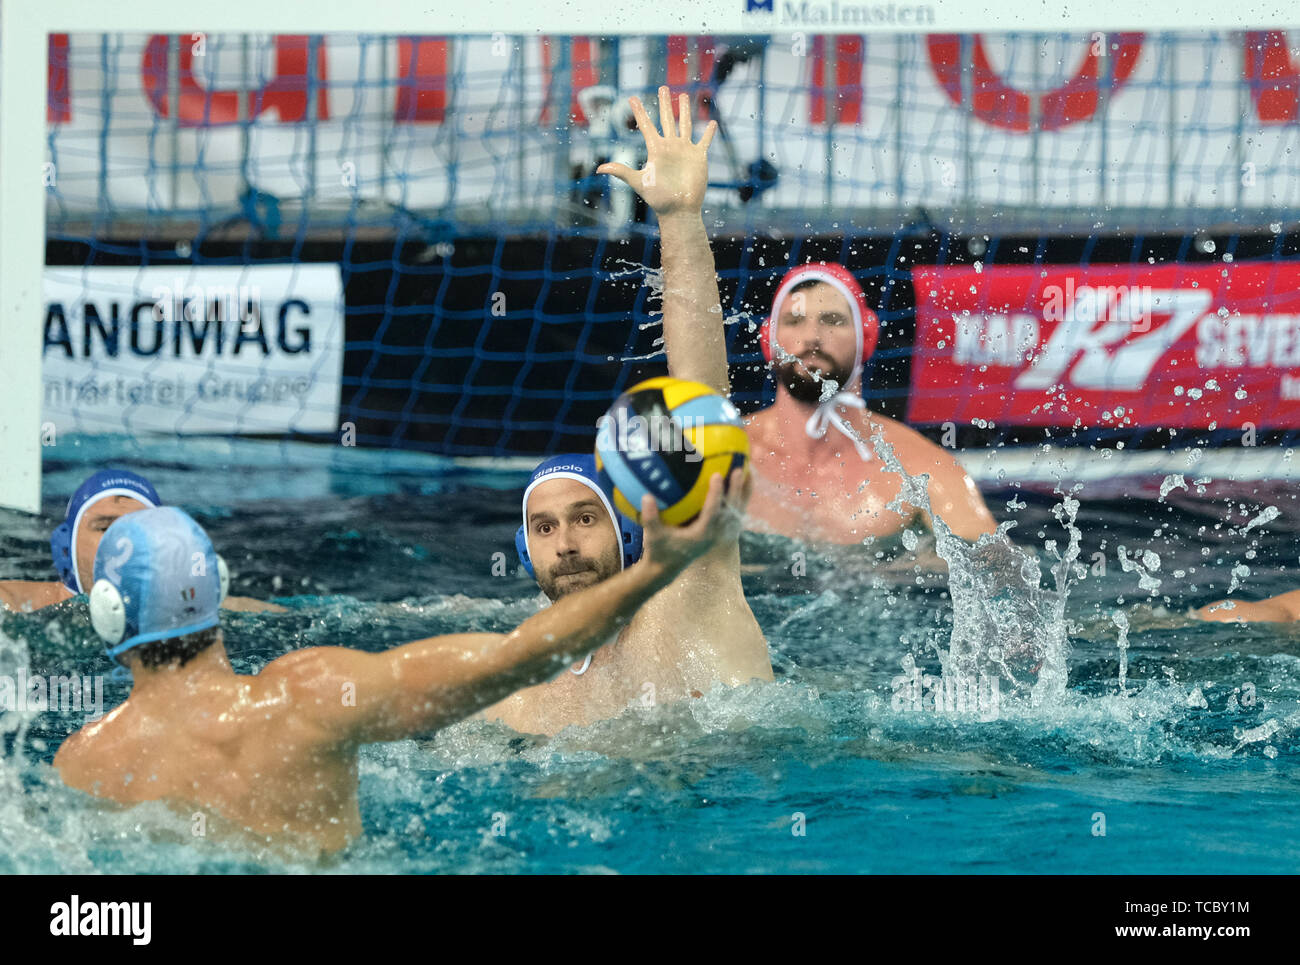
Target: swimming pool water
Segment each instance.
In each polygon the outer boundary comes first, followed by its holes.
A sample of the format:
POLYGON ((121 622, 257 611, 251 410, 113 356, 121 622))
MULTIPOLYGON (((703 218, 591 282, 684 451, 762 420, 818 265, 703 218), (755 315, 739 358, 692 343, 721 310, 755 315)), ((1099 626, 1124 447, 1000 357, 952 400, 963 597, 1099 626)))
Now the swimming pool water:
MULTIPOLYGON (((1190 485, 1160 496, 1162 477, 1108 480, 1078 491, 1081 578, 1071 582, 1065 607, 1069 681, 1062 695, 1038 706, 1005 690, 995 718, 897 708, 892 698, 906 657, 933 674, 954 622, 944 573, 917 567, 902 541, 865 548, 815 548, 774 537, 745 535, 746 591, 771 644, 776 683, 716 691, 689 703, 631 710, 617 719, 543 740, 471 720, 426 740, 372 746, 363 752, 360 790, 366 837, 324 868, 341 872, 901 872, 1292 873, 1300 869, 1300 627, 1264 624, 1241 628, 1190 621, 1185 610, 1226 595, 1236 573, 1246 599, 1298 587, 1300 513, 1288 484, 1220 481, 1190 485), (1126 694, 1119 694, 1120 626, 1127 621, 1126 694), (1116 551, 1131 559, 1156 554, 1126 573, 1116 551), (1278 517, 1241 531, 1271 505, 1278 517)), ((512 538, 526 471, 516 464, 472 465, 426 457, 277 443, 137 443, 82 439, 47 461, 45 519, 0 510, 0 579, 46 577, 50 523, 77 482, 111 453, 153 478, 162 496, 193 512, 233 568, 232 592, 286 602, 290 613, 225 617, 227 646, 239 670, 252 671, 294 648, 326 644, 376 649, 439 632, 510 629, 538 607, 535 586, 516 572, 512 538)), ((187 820, 158 805, 113 810, 62 786, 48 763, 79 715, 5 713, 0 778, 0 871, 202 872, 319 870, 193 838, 187 820)), ((6 615, 0 626, 0 673, 108 673, 83 605, 71 602, 38 613, 6 615)), ((1051 588, 1049 539, 1066 546, 1052 486, 1016 487, 1008 481, 984 492, 998 520, 1015 520, 1012 539, 1039 556, 1046 588, 1051 588)), ((125 684, 109 682, 106 706, 124 698, 125 684)))

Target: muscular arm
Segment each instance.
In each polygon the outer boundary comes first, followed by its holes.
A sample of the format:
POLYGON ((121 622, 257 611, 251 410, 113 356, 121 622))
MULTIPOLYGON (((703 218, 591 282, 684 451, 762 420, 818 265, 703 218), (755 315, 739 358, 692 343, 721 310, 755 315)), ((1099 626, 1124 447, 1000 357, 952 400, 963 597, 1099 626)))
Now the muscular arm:
MULTIPOLYGON (((655 211, 659 219, 664 292, 664 335, 670 375, 704 383, 725 396, 730 392, 724 329, 714 261, 701 215, 707 180, 707 148, 718 125, 711 121, 697 144, 693 143, 689 96, 681 94, 676 122, 668 87, 659 88, 661 135, 636 97, 629 101, 646 144, 648 163, 642 173, 611 163, 598 169, 628 183, 655 211)), ((696 655, 704 677, 732 682, 773 678, 766 643, 746 601, 741 584, 737 528, 734 538, 719 545, 646 607, 638 620, 677 642, 681 650, 696 655)))
POLYGON ((1220 622, 1293 622, 1300 619, 1300 590, 1295 590, 1257 602, 1241 601, 1219 601, 1195 611, 1193 615, 1202 620, 1220 622))
POLYGON ((287 608, 268 602, 245 597, 227 597, 222 604, 223 609, 241 612, 287 612, 287 608))
POLYGON ((429 732, 473 714, 521 688, 547 680, 575 660, 611 641, 647 600, 674 580, 682 570, 723 541, 734 541, 739 525, 734 511, 721 512, 721 479, 713 481, 704 509, 691 525, 668 530, 658 521, 652 497, 647 496, 642 510, 646 531, 646 551, 641 561, 608 579, 558 600, 554 605, 529 618, 510 634, 460 634, 426 639, 375 654, 338 648, 320 648, 293 653, 270 664, 263 675, 283 675, 301 700, 314 704, 315 718, 346 744, 402 739, 429 732))
POLYGON ((698 143, 693 143, 689 95, 679 95, 679 118, 674 120, 672 99, 667 87, 659 88, 660 134, 637 98, 631 98, 632 111, 646 143, 647 165, 640 173, 618 164, 603 164, 597 171, 618 177, 633 187, 656 213, 660 228, 664 337, 670 376, 706 384, 724 396, 730 394, 724 329, 714 260, 702 218, 702 205, 707 182, 707 149, 717 125, 710 123, 698 143))
POLYGON ((714 259, 699 210, 692 213, 673 214, 660 219, 661 263, 664 279, 664 336, 670 374, 677 378, 704 383, 726 397, 730 392, 724 327, 714 259))
MULTIPOLYGON (((889 419, 885 430, 904 468, 910 475, 929 474, 928 492, 932 515, 939 515, 955 536, 973 542, 982 535, 996 532, 996 523, 975 483, 950 451, 934 443, 911 428, 889 419)), ((877 425, 884 422, 883 416, 870 416, 869 431, 874 432, 877 425)), ((930 514, 923 514, 927 527, 935 528, 930 514)))

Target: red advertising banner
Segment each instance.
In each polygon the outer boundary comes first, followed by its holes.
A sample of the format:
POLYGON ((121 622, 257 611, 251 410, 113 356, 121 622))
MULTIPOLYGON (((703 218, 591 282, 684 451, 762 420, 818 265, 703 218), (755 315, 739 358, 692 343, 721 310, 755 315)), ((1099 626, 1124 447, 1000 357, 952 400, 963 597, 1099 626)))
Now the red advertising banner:
POLYGON ((1241 264, 969 267, 917 268, 913 273, 916 301, 916 337, 908 418, 917 423, 992 421, 997 424, 1092 428, 1120 427, 1211 428, 1300 428, 1300 262, 1272 261, 1241 264))

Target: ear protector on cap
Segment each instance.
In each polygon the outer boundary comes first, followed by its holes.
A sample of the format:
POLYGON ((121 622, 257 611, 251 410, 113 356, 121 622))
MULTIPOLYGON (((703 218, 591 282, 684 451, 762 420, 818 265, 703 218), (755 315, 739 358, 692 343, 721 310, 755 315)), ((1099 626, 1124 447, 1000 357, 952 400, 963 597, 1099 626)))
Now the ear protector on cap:
POLYGON ((89 595, 89 607, 92 624, 98 636, 109 646, 119 644, 125 635, 126 627, 125 605, 118 589, 111 581, 101 578, 95 582, 89 595))
POLYGON ((515 545, 520 562, 529 577, 535 578, 534 569, 527 549, 526 532, 526 526, 521 524, 518 528, 515 535, 515 545))
POLYGON ((763 321, 760 333, 760 347, 765 359, 770 363, 777 354, 775 349, 777 313, 789 290, 802 282, 815 280, 831 285, 845 297, 860 331, 860 363, 865 363, 875 351, 879 333, 879 320, 867 304, 865 293, 850 271, 838 263, 817 263, 798 266, 787 273, 778 287, 769 316, 763 321))
MULTIPOLYGON (((108 579, 100 578, 94 584, 89 595, 89 606, 92 625, 99 637, 110 647, 116 646, 125 638, 127 620, 125 603, 117 586, 108 579)), ((224 559, 218 555, 217 562, 220 585, 220 601, 224 602, 228 594, 229 584, 229 571, 224 559)))

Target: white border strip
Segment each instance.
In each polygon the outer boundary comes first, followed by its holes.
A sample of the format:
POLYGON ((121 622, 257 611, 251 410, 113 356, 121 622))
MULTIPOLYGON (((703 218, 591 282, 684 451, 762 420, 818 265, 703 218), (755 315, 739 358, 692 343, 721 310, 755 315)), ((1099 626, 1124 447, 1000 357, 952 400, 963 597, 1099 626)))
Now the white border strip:
POLYGON ((1218 28, 1251 29, 1300 25, 1300 11, 1294 5, 1273 0, 1242 0, 1228 5, 1219 0, 1090 0, 1086 3, 1009 3, 1004 0, 684 0, 656 4, 643 0, 569 0, 558 6, 527 0, 500 0, 478 4, 401 0, 364 4, 349 0, 285 0, 271 5, 262 0, 224 0, 197 8, 169 0, 52 0, 4 0, 4 6, 29 6, 31 15, 22 19, 37 31, 22 36, 27 42, 35 42, 39 31, 183 33, 189 32, 461 34, 527 33, 630 35, 788 32, 798 30, 816 33, 894 33, 1133 30, 1218 28))
POLYGON ((1273 446, 1222 448, 1193 447, 1184 449, 1131 451, 1063 446, 965 450, 957 453, 957 459, 976 482, 991 486, 1009 486, 1015 483, 1089 483, 1128 477, 1160 477, 1181 473, 1189 484, 1195 479, 1206 477, 1217 480, 1269 480, 1290 481, 1300 479, 1300 458, 1295 457, 1292 449, 1273 446))

